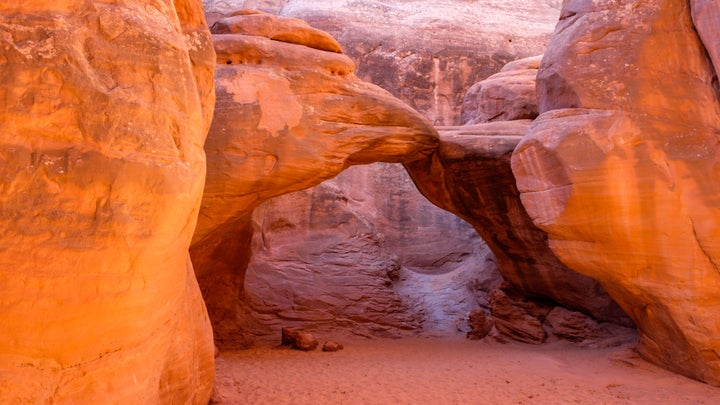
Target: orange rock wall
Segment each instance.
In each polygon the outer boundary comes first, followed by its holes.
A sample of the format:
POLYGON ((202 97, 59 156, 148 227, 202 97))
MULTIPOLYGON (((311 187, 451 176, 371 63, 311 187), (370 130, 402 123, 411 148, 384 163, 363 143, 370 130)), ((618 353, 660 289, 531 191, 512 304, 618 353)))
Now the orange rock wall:
POLYGON ((639 352, 647 359, 691 377, 720 386, 720 274, 717 267, 720 262, 720 183, 718 175, 720 164, 720 99, 717 89, 717 73, 712 62, 718 60, 718 2, 705 1, 663 0, 589 2, 573 0, 564 3, 561 19, 541 65, 538 79, 540 115, 514 153, 512 164, 524 204, 535 223, 549 234, 551 248, 566 265, 598 280, 639 326, 640 337, 639 352))
POLYGON ((135 404, 180 403, 207 404, 213 380, 213 348, 210 325, 187 254, 199 207, 205 171, 205 158, 202 146, 214 105, 212 85, 214 54, 199 1, 19 1, 0 3, 0 133, 0 292, 0 398, 10 403, 131 403, 135 404))

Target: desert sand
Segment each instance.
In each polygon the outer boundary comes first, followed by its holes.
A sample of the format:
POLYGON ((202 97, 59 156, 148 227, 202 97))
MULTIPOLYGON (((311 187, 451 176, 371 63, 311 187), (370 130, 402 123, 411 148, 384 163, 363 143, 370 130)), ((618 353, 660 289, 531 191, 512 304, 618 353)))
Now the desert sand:
POLYGON ((217 359, 217 377, 211 404, 654 404, 720 404, 720 389, 672 373, 642 360, 633 350, 631 344, 610 348, 592 349, 565 342, 556 342, 539 346, 516 343, 504 343, 442 338, 414 338, 395 340, 367 340, 345 341, 345 350, 333 353, 296 351, 277 347, 264 347, 221 353, 217 359))

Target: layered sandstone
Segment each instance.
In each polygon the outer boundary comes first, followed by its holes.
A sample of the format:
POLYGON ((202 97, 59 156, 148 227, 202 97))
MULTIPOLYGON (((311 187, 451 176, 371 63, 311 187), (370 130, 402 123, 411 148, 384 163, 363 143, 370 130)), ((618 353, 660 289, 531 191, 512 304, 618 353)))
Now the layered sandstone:
POLYGON ((217 100, 215 115, 205 147, 208 158, 208 173, 199 221, 191 252, 219 342, 227 346, 243 346, 237 321, 242 318, 243 282, 248 259, 251 235, 250 214, 255 207, 271 197, 310 187, 337 174, 350 165, 377 161, 400 162, 418 159, 428 154, 437 144, 436 132, 420 115, 382 89, 358 79, 354 74, 354 64, 341 50, 332 37, 296 19, 280 18, 248 11, 241 11, 216 22, 214 40, 217 56, 216 86, 217 100), (267 19, 264 24, 257 23, 257 19, 267 19))
POLYGON ((266 202, 254 210, 252 255, 247 271, 244 287, 252 321, 244 322, 243 333, 263 339, 267 336, 276 337, 283 326, 292 326, 327 336, 346 334, 376 337, 396 337, 412 335, 452 335, 458 333, 458 326, 478 304, 476 297, 481 286, 495 289, 501 282, 492 254, 471 226, 452 214, 433 205, 418 193, 401 165, 377 163, 366 167, 351 167, 336 177, 312 188, 277 197, 266 202), (383 196, 384 205, 376 205, 378 195, 383 196))
POLYGON ((340 0, 311 1, 307 0, 203 0, 210 20, 242 8, 253 8, 288 17, 300 18, 335 37, 347 53, 358 64, 357 77, 382 87, 421 113, 435 125, 459 125, 463 96, 472 85, 496 73, 508 62, 542 53, 557 21, 559 10, 559 1, 487 0, 436 0, 431 2, 420 0, 388 0, 380 2, 369 0, 348 1, 340 0))
POLYGON ((199 2, 182 0, 144 4, 133 1, 84 1, 59 0, 51 2, 27 1, 1 3, 0 8, 0 129, 3 135, 0 144, 0 287, 0 397, 3 403, 208 403, 214 373, 212 336, 209 322, 187 254, 201 198, 206 163, 202 146, 213 109, 214 52, 199 2))
POLYGON ((720 198, 719 164, 720 102, 717 86, 719 4, 709 1, 650 0, 639 3, 628 1, 569 1, 565 2, 559 24, 540 67, 538 79, 540 117, 530 126, 528 135, 515 151, 512 163, 524 205, 534 222, 549 234, 549 245, 560 259, 571 268, 597 279, 638 325, 640 335, 639 352, 647 359, 691 377, 720 386, 720 295, 718 210, 720 198), (663 55, 663 63, 658 64, 658 55, 663 55))

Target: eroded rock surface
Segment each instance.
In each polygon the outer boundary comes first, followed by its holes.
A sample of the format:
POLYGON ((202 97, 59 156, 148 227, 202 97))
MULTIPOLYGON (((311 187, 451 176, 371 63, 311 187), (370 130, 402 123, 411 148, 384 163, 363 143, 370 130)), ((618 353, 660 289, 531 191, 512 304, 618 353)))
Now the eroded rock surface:
POLYGON ((522 205, 510 164, 511 154, 530 124, 531 120, 517 120, 456 127, 440 127, 440 148, 427 159, 406 164, 407 168, 421 191, 433 202, 463 218, 473 225, 495 254, 501 274, 519 293, 532 296, 549 298, 562 305, 580 310, 606 321, 621 321, 625 318, 622 312, 595 281, 571 270, 561 263, 548 247, 546 234, 534 225, 522 205))
POLYGON ((492 0, 436 0, 431 2, 420 0, 388 0, 380 2, 369 0, 349 1, 339 0, 312 1, 306 0, 203 0, 210 19, 244 8, 253 8, 288 17, 299 18, 333 35, 351 58, 358 63, 357 76, 382 87, 420 112, 435 125, 456 125, 460 123, 460 109, 464 95, 472 85, 496 73, 508 62, 542 53, 557 21, 559 8, 555 1, 492 0))
POLYGON ((247 271, 244 288, 249 310, 242 332, 266 340, 263 336, 275 336, 281 326, 290 325, 328 336, 347 334, 368 337, 397 337, 420 334, 445 335, 457 333, 457 325, 477 305, 476 290, 483 286, 487 289, 496 287, 501 281, 492 255, 471 226, 455 216, 434 206, 415 190, 411 181, 400 165, 379 163, 368 166, 349 168, 337 177, 312 188, 277 197, 261 205, 253 213, 254 234, 251 260, 247 271), (384 206, 377 206, 376 195, 383 195, 384 206))
POLYGON ((538 86, 540 115, 513 156, 513 167, 524 204, 534 222, 548 233, 550 247, 567 266, 598 280, 638 325, 640 336, 639 351, 646 359, 692 377, 720 386, 720 294, 720 248, 718 210, 720 203, 719 159, 720 105, 717 88, 718 35, 717 30, 720 13, 718 2, 653 0, 638 3, 630 1, 569 1, 564 4, 561 20, 540 67, 538 86), (665 63, 657 64, 658 54, 664 55, 665 63))
POLYGON ((218 58, 216 78, 217 106, 205 149, 208 156, 208 174, 199 221, 191 252, 219 343, 234 347, 244 345, 236 322, 240 317, 244 275, 248 260, 251 235, 250 214, 257 205, 272 197, 312 186, 335 175, 350 165, 377 161, 400 162, 417 159, 429 153, 437 144, 436 132, 420 115, 382 89, 362 81, 354 75, 354 64, 339 49, 332 37, 311 28, 301 21, 242 11, 216 22, 214 40, 218 58), (269 19, 274 28, 270 31, 262 24, 256 24, 258 18, 269 19), (277 38, 278 31, 286 33, 277 38))
POLYGON ((110 403, 207 404, 214 375, 212 333, 187 252, 199 207, 205 170, 203 143, 213 109, 212 79, 215 56, 199 2, 182 0, 144 4, 133 1, 7 1, 0 4, 0 132, 0 291, 0 397, 4 403, 110 403))
POLYGON ((534 56, 509 63, 503 67, 499 73, 493 75, 488 78, 473 85, 465 95, 462 105, 461 114, 461 125, 470 125, 488 122, 533 119, 537 117, 538 111, 536 93, 536 78, 541 56, 534 56))
POLYGON ((505 292, 500 289, 496 289, 490 295, 490 308, 494 325, 500 333, 518 341, 531 344, 542 344, 547 338, 547 334, 543 327, 542 321, 547 313, 550 311, 550 307, 546 305, 539 305, 531 301, 515 299, 510 298, 505 292))

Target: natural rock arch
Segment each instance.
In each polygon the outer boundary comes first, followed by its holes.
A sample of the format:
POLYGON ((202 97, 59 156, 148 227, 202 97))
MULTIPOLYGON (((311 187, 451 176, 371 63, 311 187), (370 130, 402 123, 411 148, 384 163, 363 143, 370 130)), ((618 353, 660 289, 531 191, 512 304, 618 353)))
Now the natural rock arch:
MULTIPOLYGON (((489 245, 501 259, 501 271, 518 292, 548 298, 601 319, 616 321, 625 316, 595 282, 564 267, 548 249, 544 234, 529 221, 520 203, 509 165, 509 155, 520 137, 516 136, 511 141, 497 136, 477 138, 466 135, 464 139, 486 139, 479 150, 466 153, 469 160, 452 161, 458 167, 455 181, 438 170, 437 159, 446 148, 437 149, 437 132, 416 112, 378 88, 359 81, 353 74, 353 63, 336 51, 340 48, 331 37, 297 20, 276 17, 252 11, 241 11, 219 20, 214 27, 218 59, 216 116, 206 145, 209 171, 199 223, 191 251, 200 283, 214 323, 217 342, 222 348, 247 346, 241 326, 245 308, 241 298, 250 249, 250 214, 259 203, 273 196, 309 187, 337 174, 347 165, 377 161, 405 162, 426 194, 439 205, 474 223, 476 229, 492 240, 500 233, 508 235, 502 242, 489 245), (474 173, 466 190, 458 183, 465 164, 478 165, 480 172, 474 173), (477 192, 487 196, 488 205, 466 212, 459 210, 477 199, 477 192), (448 195, 436 193, 453 187, 460 192, 448 206, 448 195), (481 172, 490 173, 501 181, 482 186, 486 179, 481 172), (521 227, 511 221, 497 222, 498 218, 520 218, 521 227), (266 32, 266 24, 275 27, 272 33, 266 32), (487 152, 485 161, 477 158, 487 152), (438 182, 449 182, 436 189, 438 182)), ((526 121, 507 124, 489 124, 485 130, 488 135, 517 134, 528 126, 526 121)))
POLYGON ((216 78, 217 101, 214 119, 205 148, 208 158, 208 175, 198 225, 190 251, 199 281, 214 324, 216 339, 220 345, 235 347, 244 346, 236 320, 243 310, 236 298, 240 295, 248 258, 251 229, 250 215, 257 205, 274 196, 309 187, 334 176, 347 166, 378 161, 399 162, 419 159, 437 146, 437 133, 422 116, 380 88, 361 81, 353 75, 354 63, 343 54, 333 38, 299 20, 281 18, 258 12, 242 11, 216 22, 214 39, 218 58, 216 78), (276 31, 266 32, 268 19, 276 31))

